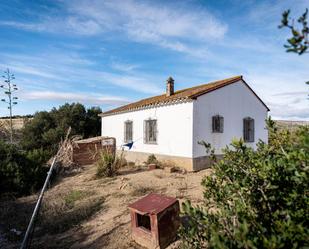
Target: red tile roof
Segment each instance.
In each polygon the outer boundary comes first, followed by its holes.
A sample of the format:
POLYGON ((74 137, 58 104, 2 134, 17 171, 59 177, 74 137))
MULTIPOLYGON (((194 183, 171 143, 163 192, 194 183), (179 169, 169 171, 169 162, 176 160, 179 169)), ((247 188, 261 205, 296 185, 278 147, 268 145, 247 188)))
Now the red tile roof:
POLYGON ((160 95, 148 98, 132 103, 101 113, 100 116, 106 116, 115 114, 129 111, 133 111, 137 109, 148 107, 155 106, 159 104, 163 104, 167 103, 181 100, 185 100, 196 99, 197 97, 202 95, 220 88, 242 80, 245 84, 254 94, 262 103, 267 109, 269 112, 269 108, 265 104, 255 93, 243 79, 242 76, 237 76, 229 78, 222 80, 216 81, 209 83, 200 85, 193 87, 175 91, 174 95, 168 96, 165 94, 160 95))

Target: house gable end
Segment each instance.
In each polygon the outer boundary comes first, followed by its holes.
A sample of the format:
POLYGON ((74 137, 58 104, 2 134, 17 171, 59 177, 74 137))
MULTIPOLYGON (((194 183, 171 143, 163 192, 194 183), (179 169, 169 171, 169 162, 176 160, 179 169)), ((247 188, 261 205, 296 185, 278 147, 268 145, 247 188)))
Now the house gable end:
POLYGON ((201 96, 213 91, 217 90, 233 83, 235 83, 242 82, 250 91, 259 101, 266 109, 267 111, 271 111, 270 110, 268 107, 262 100, 248 84, 242 77, 241 79, 237 79, 234 81, 224 85, 221 85, 217 87, 212 88, 207 91, 190 96, 190 98, 195 99, 196 99, 201 96))

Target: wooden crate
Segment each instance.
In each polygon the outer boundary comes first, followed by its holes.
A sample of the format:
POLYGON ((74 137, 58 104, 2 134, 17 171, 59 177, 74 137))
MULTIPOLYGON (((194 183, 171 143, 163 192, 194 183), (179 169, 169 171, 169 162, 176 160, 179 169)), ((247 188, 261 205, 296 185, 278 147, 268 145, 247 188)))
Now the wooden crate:
POLYGON ((95 137, 76 141, 74 144, 73 149, 73 162, 80 165, 89 165, 94 163, 98 160, 100 151, 105 150, 111 153, 115 154, 116 148, 116 142, 115 138, 107 137, 103 137, 99 136, 101 137, 95 137))

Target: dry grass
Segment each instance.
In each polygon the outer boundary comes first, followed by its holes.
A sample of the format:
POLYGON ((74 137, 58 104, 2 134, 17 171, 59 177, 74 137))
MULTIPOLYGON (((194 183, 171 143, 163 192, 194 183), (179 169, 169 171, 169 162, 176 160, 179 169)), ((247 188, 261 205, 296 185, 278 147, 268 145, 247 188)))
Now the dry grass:
MULTIPOLYGON (((47 234, 60 234, 78 225, 92 216, 103 207, 104 198, 96 196, 94 191, 73 190, 66 190, 58 192, 56 195, 47 194, 44 198, 36 224, 36 227, 34 233, 34 237, 40 237, 47 234)), ((28 198, 21 198, 22 201, 14 200, 5 202, 0 205, 0 217, 2 225, 7 228, 6 232, 14 228, 19 231, 25 231, 34 208, 36 200, 34 195, 29 202, 28 198)), ((20 241, 21 238, 11 233, 7 233, 11 235, 7 238, 11 241, 20 241)))
POLYGON ((87 219, 101 209, 103 204, 104 200, 103 198, 98 198, 90 192, 83 192, 79 190, 73 190, 63 195, 48 201, 44 203, 41 212, 39 225, 38 234, 42 233, 58 234, 70 229, 75 226, 79 224, 83 221, 87 219))
POLYGON ((136 187, 131 193, 132 196, 143 196, 152 192, 155 192, 155 188, 140 186, 141 187, 136 187))
MULTIPOLYGON (((98 249, 105 248, 112 249, 127 248, 142 249, 130 239, 130 217, 128 205, 150 192, 154 192, 177 198, 181 202, 188 198, 195 204, 201 203, 203 196, 201 182, 203 176, 209 173, 209 169, 203 172, 182 174, 176 173, 171 173, 158 169, 150 171, 127 167, 121 168, 118 175, 111 178, 95 178, 96 166, 92 165, 83 169, 83 171, 72 176, 64 177, 53 185, 46 193, 43 200, 43 204, 31 248, 71 248, 75 249, 86 248, 98 249)), ((9 230, 15 228, 20 231, 24 231, 29 221, 37 196, 34 195, 14 200, 0 200, 0 227, 5 228, 6 236, 12 242, 3 248, 19 248, 21 237, 13 237, 9 230)), ((172 246, 168 248, 179 248, 172 246)))

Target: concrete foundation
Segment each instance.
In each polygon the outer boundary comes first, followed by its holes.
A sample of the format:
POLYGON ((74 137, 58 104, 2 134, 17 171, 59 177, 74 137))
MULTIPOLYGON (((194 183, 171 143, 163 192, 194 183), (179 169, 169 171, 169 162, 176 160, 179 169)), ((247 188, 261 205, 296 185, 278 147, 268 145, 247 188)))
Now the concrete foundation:
MULTIPOLYGON (((168 166, 174 166, 186 169, 188 171, 197 171, 208 168, 211 166, 211 162, 209 156, 205 156, 194 158, 185 157, 173 156, 158 154, 153 154, 156 156, 157 160, 168 166)), ((119 150, 118 149, 117 154, 123 152, 123 155, 128 162, 133 162, 138 165, 143 163, 147 161, 148 156, 149 156, 153 153, 148 153, 132 151, 123 151, 119 150)), ((222 155, 217 155, 218 159, 222 158, 222 155)))

